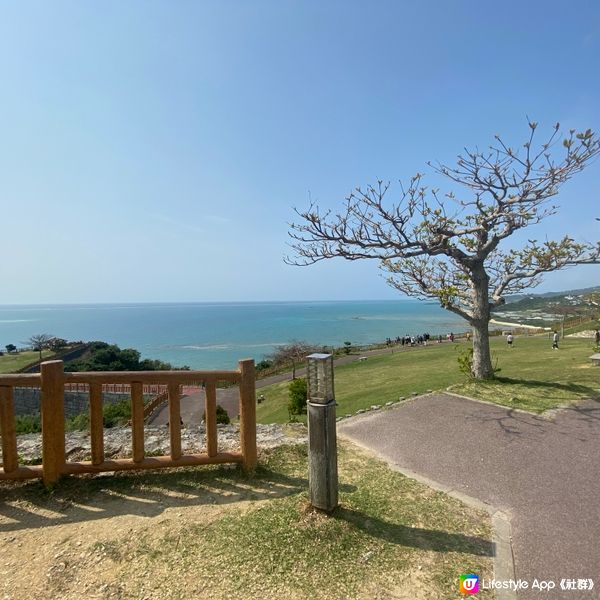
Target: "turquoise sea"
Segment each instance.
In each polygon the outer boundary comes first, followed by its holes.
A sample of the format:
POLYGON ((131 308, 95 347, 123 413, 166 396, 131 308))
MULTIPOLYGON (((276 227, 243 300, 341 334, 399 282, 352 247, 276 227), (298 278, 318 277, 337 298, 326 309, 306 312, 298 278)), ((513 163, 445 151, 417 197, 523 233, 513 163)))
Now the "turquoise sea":
POLYGON ((101 340, 138 349, 144 358, 154 358, 199 369, 233 368, 239 359, 250 357, 259 360, 272 352, 275 347, 295 340, 324 345, 342 346, 345 341, 360 344, 377 343, 386 338, 428 332, 433 335, 466 330, 466 323, 433 303, 404 299, 395 301, 221 303, 157 304, 131 304, 0 306, 0 350, 9 342, 21 347, 31 335, 43 333, 72 340, 101 340))

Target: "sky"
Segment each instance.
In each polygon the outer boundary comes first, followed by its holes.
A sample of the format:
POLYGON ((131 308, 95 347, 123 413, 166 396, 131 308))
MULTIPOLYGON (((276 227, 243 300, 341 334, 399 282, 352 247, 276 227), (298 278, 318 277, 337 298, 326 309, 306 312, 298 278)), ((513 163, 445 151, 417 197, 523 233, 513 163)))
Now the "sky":
MULTIPOLYGON (((566 128, 600 129, 600 4, 593 1, 422 1, 202 1, 0 2, 0 282, 0 304, 41 303, 394 299, 399 293, 387 286, 375 262, 326 261, 305 269, 286 265, 289 222, 294 220, 293 207, 307 208, 310 197, 323 207, 338 207, 352 189, 382 180, 405 181, 418 171, 428 174, 427 160, 452 164, 463 147, 488 147, 497 133, 516 146, 528 136, 527 116, 538 122, 540 134, 548 134, 556 121, 566 128)), ((555 238, 568 234, 586 242, 600 237, 600 159, 563 187, 557 201, 562 211, 526 235, 555 238)), ((600 285, 600 265, 579 267, 547 276, 538 292, 600 285)))

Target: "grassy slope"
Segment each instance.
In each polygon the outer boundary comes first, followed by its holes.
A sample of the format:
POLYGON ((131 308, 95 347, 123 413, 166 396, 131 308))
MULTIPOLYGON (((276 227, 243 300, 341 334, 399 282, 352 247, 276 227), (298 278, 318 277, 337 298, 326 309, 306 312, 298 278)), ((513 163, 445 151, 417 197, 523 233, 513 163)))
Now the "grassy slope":
POLYGON ((574 327, 565 328, 565 335, 582 331, 587 331, 591 330, 600 329, 600 318, 598 319, 593 319, 589 321, 584 322, 584 323, 573 326, 574 327))
MULTIPOLYGON (((35 351, 23 351, 18 353, 10 354, 5 353, 3 356, 0 356, 0 373, 12 373, 32 363, 36 362, 39 358, 39 352, 35 351)), ((49 358, 54 355, 54 352, 47 350, 42 352, 42 358, 49 358)))
MULTIPOLYGON (((510 406, 518 407, 538 412, 597 394, 600 389, 600 369, 591 368, 589 358, 593 345, 590 340, 571 339, 561 340, 559 351, 553 351, 547 337, 516 337, 514 348, 509 349, 503 338, 491 338, 493 356, 501 370, 498 381, 483 384, 468 382, 459 371, 456 359, 460 351, 467 348, 466 344, 432 344, 425 348, 412 349, 370 358, 366 361, 335 367, 336 398, 339 416, 376 404, 381 405, 413 394, 452 387, 452 391, 510 406)), ((287 382, 259 389, 266 399, 258 408, 257 416, 258 423, 287 422, 287 382)))

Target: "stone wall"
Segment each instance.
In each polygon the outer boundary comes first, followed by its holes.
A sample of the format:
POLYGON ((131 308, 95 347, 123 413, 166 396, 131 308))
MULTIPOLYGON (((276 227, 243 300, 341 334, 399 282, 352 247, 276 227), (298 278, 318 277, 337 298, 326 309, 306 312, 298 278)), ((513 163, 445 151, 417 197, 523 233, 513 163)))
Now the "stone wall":
MULTIPOLYGON (((38 388, 14 388, 14 406, 16 415, 31 415, 40 413, 40 400, 41 390, 38 388)), ((85 392, 67 392, 65 394, 65 416, 69 417, 88 412, 89 408, 89 395, 85 392)), ((106 404, 116 403, 122 400, 130 400, 129 394, 103 393, 103 402, 106 404)))

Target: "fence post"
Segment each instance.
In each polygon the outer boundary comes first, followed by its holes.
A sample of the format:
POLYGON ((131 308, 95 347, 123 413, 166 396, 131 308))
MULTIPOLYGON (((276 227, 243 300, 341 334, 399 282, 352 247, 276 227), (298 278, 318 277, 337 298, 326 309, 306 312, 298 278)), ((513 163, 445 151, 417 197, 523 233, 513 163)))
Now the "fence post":
POLYGON ((256 436, 256 414, 255 367, 253 359, 245 359, 238 362, 241 378, 239 387, 240 393, 240 431, 241 447, 243 458, 243 468, 248 471, 252 470, 256 467, 257 459, 256 436))
POLYGON ((2 449, 3 469, 5 473, 10 473, 17 470, 19 466, 18 462, 17 445, 17 441, 15 427, 13 388, 6 386, 0 386, 0 429, 2 437, 2 449))
POLYGON ((43 480, 46 485, 51 485, 59 479, 65 463, 65 430, 64 407, 64 369, 63 360, 41 362, 41 392, 42 440, 42 454, 43 480))

